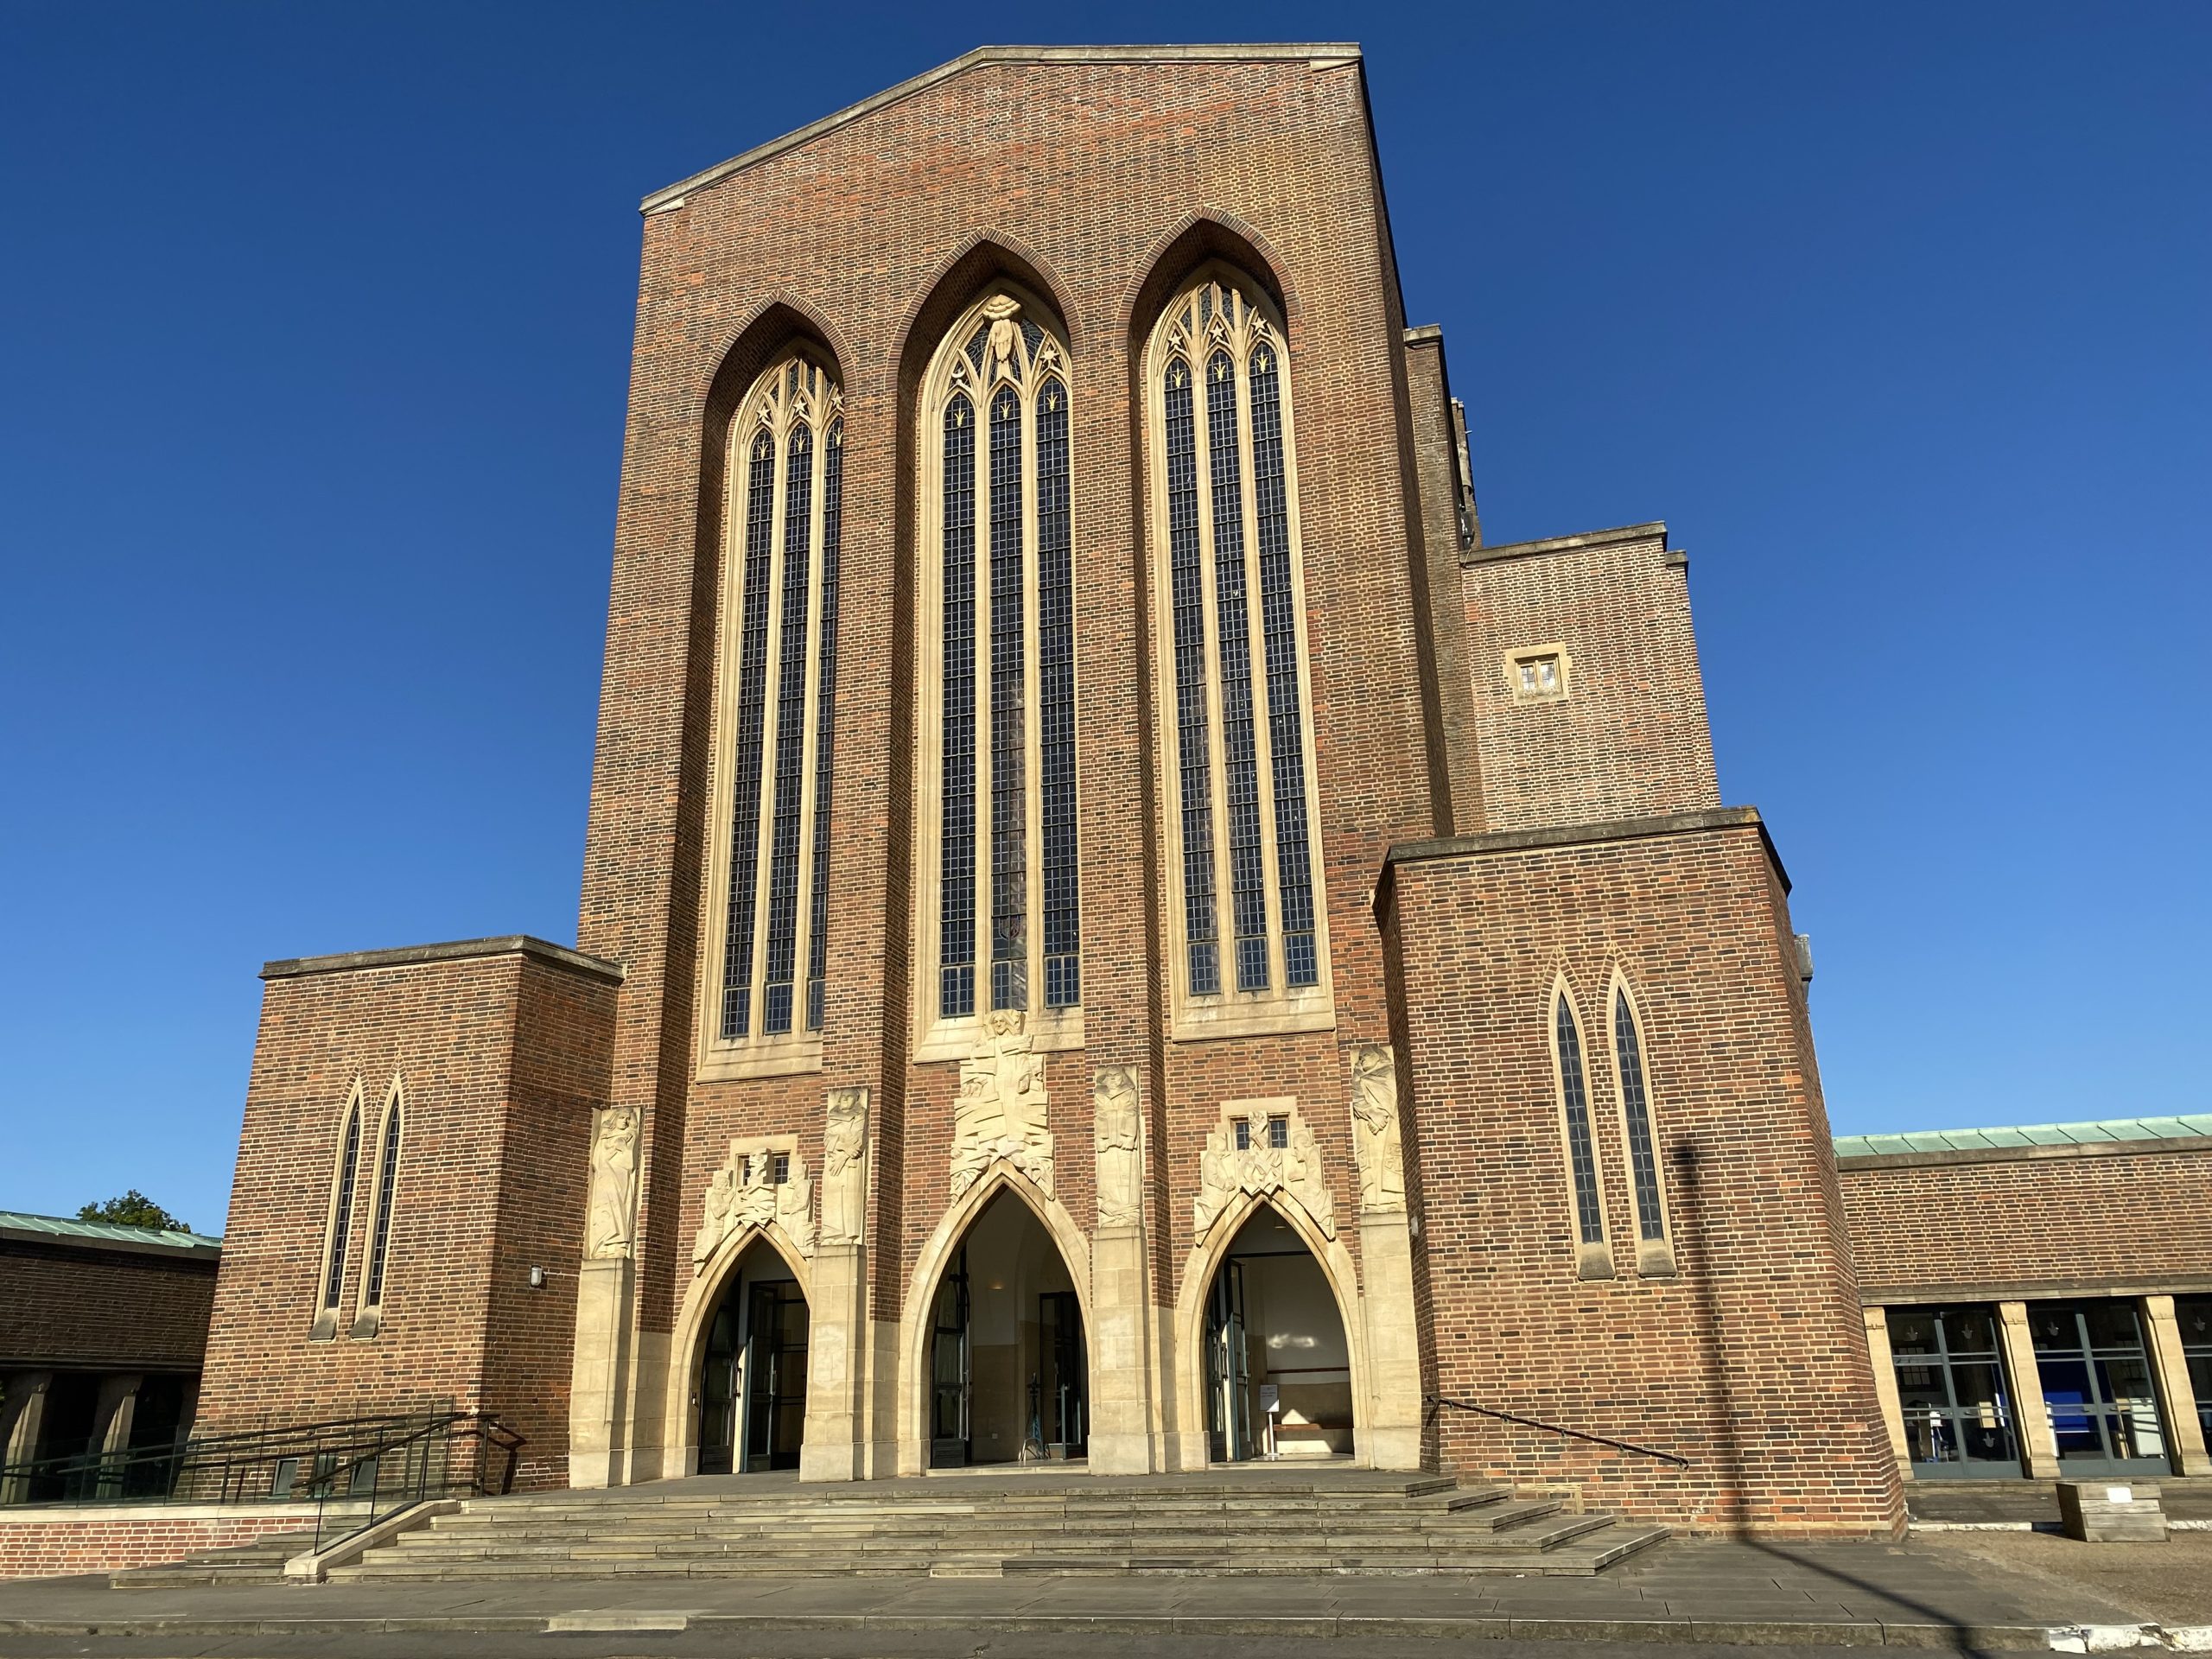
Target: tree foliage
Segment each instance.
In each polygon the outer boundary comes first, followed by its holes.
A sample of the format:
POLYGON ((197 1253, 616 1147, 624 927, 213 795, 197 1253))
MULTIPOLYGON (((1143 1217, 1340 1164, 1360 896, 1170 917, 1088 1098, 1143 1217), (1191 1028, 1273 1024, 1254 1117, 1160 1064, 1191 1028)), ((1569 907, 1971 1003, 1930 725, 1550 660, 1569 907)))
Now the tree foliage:
POLYGON ((78 1212, 77 1219, 190 1232, 189 1224, 134 1188, 102 1204, 86 1204, 78 1212))

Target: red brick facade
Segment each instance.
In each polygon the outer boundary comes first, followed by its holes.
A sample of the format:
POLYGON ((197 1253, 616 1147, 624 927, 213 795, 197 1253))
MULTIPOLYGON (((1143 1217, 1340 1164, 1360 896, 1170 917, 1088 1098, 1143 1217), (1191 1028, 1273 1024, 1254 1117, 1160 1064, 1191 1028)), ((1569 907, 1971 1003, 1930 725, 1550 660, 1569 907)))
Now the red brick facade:
POLYGON ((24 1512, 21 1516, 0 1516, 0 1580, 110 1572, 175 1561, 195 1551, 239 1546, 283 1533, 314 1529, 315 1516, 312 1505, 227 1508, 221 1510, 167 1510, 139 1505, 79 1508, 24 1512))
POLYGON ((334 1418, 404 1413, 448 1401, 455 1409, 490 1409, 527 1438, 520 1474, 524 1484, 564 1484, 577 1228, 583 1207, 591 1108, 606 1095, 606 1038, 617 974, 566 952, 514 940, 270 965, 212 1329, 198 1432, 209 1436, 334 1418), (364 1151, 347 1231, 350 1243, 334 1335, 316 1338, 327 1215, 340 1120, 357 1083, 364 1088, 364 1151), (380 1321, 372 1333, 353 1334, 375 1195, 375 1128, 395 1078, 404 1093, 403 1128, 380 1321), (543 1287, 530 1285, 531 1267, 545 1269, 543 1287))
MULTIPOLYGON (((891 1473, 921 1454, 931 1264, 950 1249, 957 1058, 916 1058, 921 770, 927 529, 917 506, 919 385, 950 325, 997 284, 1019 284, 1068 342, 1081 819, 1082 1044, 1043 1055, 1053 1181, 1004 1178, 1065 1243, 1093 1337, 1093 1388, 1122 1469, 1185 1468, 1207 1457, 1201 1308, 1233 1228, 1200 1229, 1230 1102, 1295 1103, 1306 1231, 1348 1326, 1355 1456, 1577 1490, 1591 1501, 1695 1526, 1786 1534, 1891 1532, 1901 1514, 1895 1465, 1884 1446, 1780 874, 1753 813, 1719 811, 1682 572, 1660 527, 1483 550, 1435 331, 1406 329, 1357 51, 1288 48, 985 51, 649 200, 579 938, 584 958, 533 944, 271 965, 211 1347, 207 1428, 448 1398, 496 1409, 530 1436, 530 1478, 632 1479, 683 1473, 696 1423, 708 1277, 695 1274, 694 1242, 733 1138, 780 1136, 824 1179, 830 1092, 868 1090, 865 1219, 859 1242, 795 1245, 815 1320, 808 1455, 849 1439, 842 1478, 891 1473), (1163 308, 1209 260, 1225 262, 1279 307, 1296 426, 1294 477, 1315 791, 1314 866, 1329 940, 1327 1018, 1201 1041, 1177 1027, 1170 969, 1182 946, 1166 873, 1178 855, 1166 710, 1141 362, 1163 308), (702 1071, 712 861, 730 809, 713 791, 731 530, 725 457, 740 397, 795 341, 828 359, 842 389, 844 483, 825 1018, 820 1068, 741 1077, 702 1071), (1584 1001, 1594 1100, 1610 1100, 1603 994, 1617 967, 1640 998, 1675 1272, 1638 1271, 1620 1115, 1595 1112, 1616 1276, 1582 1277, 1573 1241, 1544 997, 1562 972, 1584 1001), (374 1334, 313 1339, 335 1136, 356 1078, 375 1113, 396 1076, 409 1103, 391 1288, 374 1334), (1136 1217, 1102 1225, 1091 1102, 1124 1069, 1140 1090, 1142 1189, 1136 1217), (630 1190, 593 1166, 592 1108, 639 1127, 632 1227, 584 1246, 588 1192, 630 1190), (1688 1466, 1481 1425, 1435 1395, 1668 1451, 1688 1466), (1563 698, 1516 699, 1505 660, 1554 644, 1570 659, 1563 698), (1395 1144, 1379 1153, 1355 1113, 1386 1094, 1395 1077, 1395 1144)), ((372 1193, 356 1194, 349 1315, 372 1193)))

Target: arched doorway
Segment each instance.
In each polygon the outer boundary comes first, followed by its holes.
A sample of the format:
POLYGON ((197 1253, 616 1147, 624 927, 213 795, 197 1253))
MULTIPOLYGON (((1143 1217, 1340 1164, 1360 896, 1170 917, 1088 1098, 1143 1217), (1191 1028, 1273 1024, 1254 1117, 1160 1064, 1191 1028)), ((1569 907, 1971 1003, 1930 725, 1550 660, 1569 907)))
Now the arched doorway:
POLYGON ((799 1463, 805 1414, 810 1319, 805 1295, 791 1268, 777 1250, 756 1238, 739 1258, 707 1320, 695 1389, 697 1470, 702 1474, 796 1469, 799 1463))
POLYGON ((1080 1459, 1086 1455, 1088 1427, 1088 1354, 1079 1294, 1067 1263, 1038 1216, 1009 1190, 1001 1188, 974 1217, 950 1256, 930 1299, 925 1400, 928 1467, 1080 1459))
POLYGON ((1209 1457, 1217 1461, 1323 1459, 1352 1456, 1355 1415, 1351 1357, 1342 1314, 1327 1274, 1303 1238, 1272 1205, 1262 1202, 1248 1213, 1219 1264, 1206 1298, 1204 1339, 1205 1411, 1209 1457))

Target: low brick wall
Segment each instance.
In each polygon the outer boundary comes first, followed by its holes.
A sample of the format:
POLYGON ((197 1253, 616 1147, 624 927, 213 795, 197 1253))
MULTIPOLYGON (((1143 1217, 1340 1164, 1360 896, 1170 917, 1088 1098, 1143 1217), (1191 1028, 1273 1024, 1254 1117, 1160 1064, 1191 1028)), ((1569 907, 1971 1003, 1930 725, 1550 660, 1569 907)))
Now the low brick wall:
POLYGON ((263 1537, 314 1527, 313 1505, 226 1506, 116 1504, 0 1510, 0 1580, 40 1578, 103 1572, 171 1562, 200 1549, 250 1543, 263 1537))

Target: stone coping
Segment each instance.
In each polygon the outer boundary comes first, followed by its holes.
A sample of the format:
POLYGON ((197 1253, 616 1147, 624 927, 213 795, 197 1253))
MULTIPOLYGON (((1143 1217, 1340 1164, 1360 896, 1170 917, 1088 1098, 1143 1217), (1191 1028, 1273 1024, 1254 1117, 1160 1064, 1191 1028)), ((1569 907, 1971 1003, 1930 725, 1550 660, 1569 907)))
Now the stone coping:
POLYGON ((530 936, 515 935, 461 940, 397 948, 265 962, 258 976, 265 981, 514 954, 523 955, 550 965, 615 984, 622 982, 626 971, 620 964, 530 936))
POLYGON ((1897 1153, 1847 1153, 1839 1148, 1837 1162, 1840 1173, 2094 1157, 2153 1154, 2212 1154, 2212 1137, 2193 1135, 2124 1141, 1988 1147, 1897 1153))
POLYGON ((640 213, 649 214, 681 207, 691 192, 709 187, 773 156, 804 144, 842 125, 893 105, 979 65, 988 63, 1039 64, 1053 63, 1242 61, 1313 60, 1319 67, 1362 60, 1362 48, 1354 43, 1234 43, 1154 46, 984 46, 645 196, 640 203, 640 213))
POLYGON ((318 1506, 311 1502, 251 1503, 133 1502, 118 1501, 102 1503, 39 1503, 0 1505, 0 1527, 20 1525, 78 1525, 105 1523, 214 1520, 315 1520, 318 1506))
POLYGON ((1385 868, 1440 859, 1489 855, 1748 827, 1758 829, 1768 855, 1786 893, 1791 883, 1758 809, 1745 806, 1709 809, 1618 821, 1511 830, 1401 842, 1391 845, 1385 856, 1385 868))
POLYGON ((1606 546, 1658 537, 1663 545, 1668 531, 1664 520, 1649 522, 1573 535, 1471 549, 1461 554, 1461 564, 1465 565, 1606 546))

